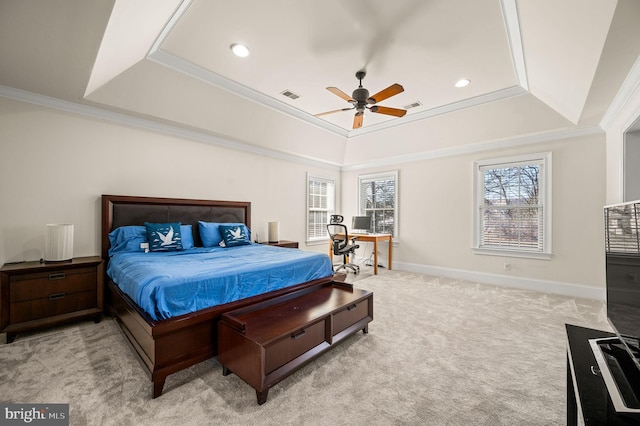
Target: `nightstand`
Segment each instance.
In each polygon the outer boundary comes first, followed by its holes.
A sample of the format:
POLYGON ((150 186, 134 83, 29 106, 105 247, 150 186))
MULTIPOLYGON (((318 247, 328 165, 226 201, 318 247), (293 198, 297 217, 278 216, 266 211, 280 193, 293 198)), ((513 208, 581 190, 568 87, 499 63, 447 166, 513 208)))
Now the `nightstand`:
POLYGON ((75 258, 67 262, 44 263, 35 261, 4 265, 0 270, 0 333, 7 333, 7 343, 11 343, 18 333, 35 330, 81 319, 92 318, 97 322, 101 321, 103 310, 104 267, 102 258, 95 256, 75 258))
POLYGON ((261 242, 261 244, 269 245, 288 248, 297 248, 299 247, 299 243, 295 241, 281 240, 277 241, 279 242, 261 242))

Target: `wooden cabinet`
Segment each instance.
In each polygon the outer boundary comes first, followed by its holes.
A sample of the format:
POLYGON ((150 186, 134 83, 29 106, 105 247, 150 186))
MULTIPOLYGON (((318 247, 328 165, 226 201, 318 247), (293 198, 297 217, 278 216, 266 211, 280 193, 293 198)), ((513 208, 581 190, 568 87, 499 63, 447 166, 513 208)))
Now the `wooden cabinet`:
POLYGON ((373 292, 353 288, 352 285, 334 281, 322 287, 304 290, 223 314, 219 326, 219 348, 218 359, 223 366, 223 375, 233 372, 255 389, 259 405, 266 402, 269 388, 331 348, 350 335, 360 330, 368 332, 368 323, 373 320, 373 292))
POLYGON ((288 248, 299 248, 299 243, 295 241, 281 240, 277 242, 262 242, 261 244, 269 245, 288 248))
POLYGON ((96 322, 101 319, 103 308, 103 260, 99 257, 80 257, 68 262, 47 263, 35 262, 26 262, 15 264, 5 264, 0 270, 0 332, 7 333, 7 342, 11 343, 19 332, 30 331, 70 321, 92 317, 96 322))

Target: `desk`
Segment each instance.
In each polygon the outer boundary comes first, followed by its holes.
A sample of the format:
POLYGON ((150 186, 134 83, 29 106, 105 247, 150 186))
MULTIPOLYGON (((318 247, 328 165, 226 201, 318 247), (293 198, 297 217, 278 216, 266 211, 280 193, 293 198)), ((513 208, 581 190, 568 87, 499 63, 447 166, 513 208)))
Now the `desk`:
MULTIPOLYGON (((349 238, 357 237, 356 243, 360 241, 365 242, 373 242, 374 244, 373 252, 374 256, 374 274, 378 274, 378 253, 377 255, 378 243, 380 241, 388 241, 389 245, 388 256, 388 269, 391 270, 392 268, 392 234, 357 234, 349 234, 349 238)), ((333 252, 332 241, 329 239, 329 254, 332 258, 333 252)))

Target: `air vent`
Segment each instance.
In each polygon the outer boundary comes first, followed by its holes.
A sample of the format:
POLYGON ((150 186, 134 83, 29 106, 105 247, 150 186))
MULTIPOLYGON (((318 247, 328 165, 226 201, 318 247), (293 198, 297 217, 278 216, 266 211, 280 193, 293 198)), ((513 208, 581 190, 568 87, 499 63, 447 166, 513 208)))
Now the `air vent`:
POLYGON ((298 99, 300 96, 288 90, 284 90, 286 91, 281 92, 282 95, 287 97, 293 100, 298 99))
POLYGON ((415 102, 410 104, 403 107, 403 108, 407 110, 413 108, 417 107, 422 105, 421 102, 417 101, 415 102))

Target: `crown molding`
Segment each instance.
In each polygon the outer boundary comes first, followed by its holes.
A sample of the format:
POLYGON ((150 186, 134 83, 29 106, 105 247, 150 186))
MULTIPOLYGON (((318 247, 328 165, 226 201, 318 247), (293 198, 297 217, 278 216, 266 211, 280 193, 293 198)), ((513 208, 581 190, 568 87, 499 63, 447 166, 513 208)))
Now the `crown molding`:
POLYGON ((310 158, 305 156, 286 153, 228 139, 174 125, 134 116, 127 114, 60 99, 6 86, 0 85, 0 97, 6 98, 96 119, 112 122, 122 125, 146 130, 175 137, 207 143, 221 147, 245 152, 256 155, 262 156, 339 171, 340 165, 332 162, 328 162, 310 158))
POLYGON ((544 133, 514 138, 484 142, 475 144, 430 151, 419 153, 415 153, 398 156, 351 165, 343 165, 341 171, 349 171, 396 165, 406 163, 436 159, 440 158, 458 156, 482 152, 507 149, 515 147, 545 143, 565 139, 597 134, 602 134, 605 132, 598 126, 592 126, 590 127, 578 128, 544 133))
POLYGON ((518 85, 430 109, 395 119, 349 131, 312 115, 283 102, 195 64, 170 53, 162 49, 158 49, 148 54, 147 59, 186 75, 217 87, 244 98, 263 105, 348 139, 370 133, 449 113, 472 107, 490 103, 508 98, 523 95, 529 91, 518 85))
POLYGON ((294 107, 288 104, 184 59, 162 49, 162 45, 173 29, 178 23, 191 4, 193 0, 184 0, 178 7, 156 39, 147 55, 147 59, 188 76, 202 81, 305 122, 343 137, 347 139, 452 112, 471 107, 477 106, 528 93, 528 86, 520 26, 517 8, 517 0, 501 0, 501 5, 514 68, 518 84, 511 87, 419 112, 407 114, 403 117, 389 120, 357 129, 348 130, 294 107))
MULTIPOLYGON (((640 85, 640 57, 638 57, 619 89, 617 93, 603 117, 600 123, 600 127, 607 131, 621 113, 640 85)), ((633 116, 633 121, 637 120, 637 116, 633 116)))
POLYGON ((528 92, 528 82, 526 70, 526 63, 524 58, 524 54, 518 10, 517 5, 517 0, 502 0, 501 3, 503 15, 505 21, 508 38, 515 71, 519 86, 528 92))
POLYGON ((337 134, 346 138, 349 132, 342 128, 325 121, 294 107, 223 76, 199 66, 189 61, 185 60, 162 49, 157 49, 147 56, 147 59, 188 76, 199 80, 270 108, 284 113, 298 119, 337 134))
POLYGON ((181 138, 207 143, 229 149, 246 152, 252 154, 338 171, 358 170, 434 159, 509 148, 602 133, 603 129, 597 126, 578 128, 508 139, 492 141, 476 144, 398 156, 352 165, 341 165, 336 163, 318 160, 300 155, 291 154, 252 145, 169 124, 96 107, 64 100, 6 86, 0 85, 0 97, 37 105, 91 118, 112 122, 123 125, 181 138))

